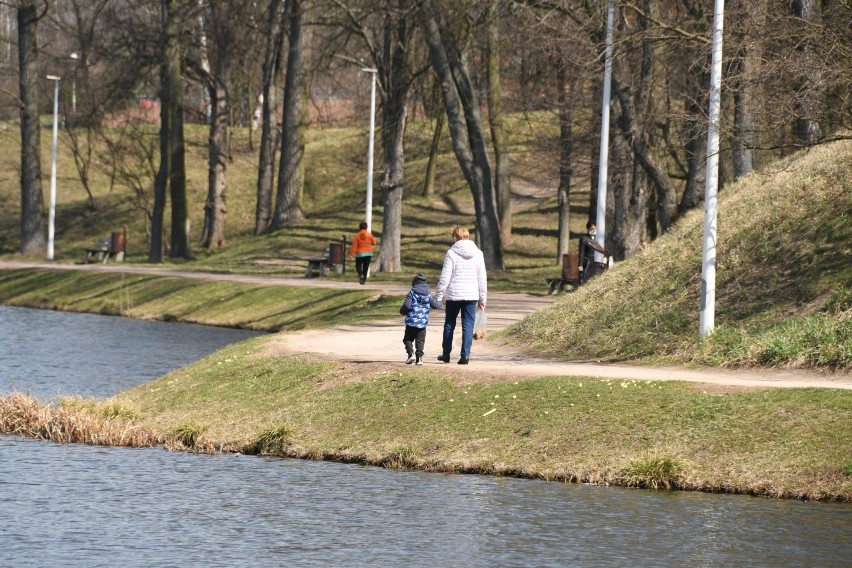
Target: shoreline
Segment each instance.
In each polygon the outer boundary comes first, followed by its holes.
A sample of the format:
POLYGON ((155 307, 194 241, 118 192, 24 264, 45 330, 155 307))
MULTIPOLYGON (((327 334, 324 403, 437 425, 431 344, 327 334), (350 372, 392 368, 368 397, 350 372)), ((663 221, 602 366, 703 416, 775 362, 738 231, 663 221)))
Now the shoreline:
MULTIPOLYGON (((656 379, 595 378, 581 373, 506 374, 498 379, 481 365, 458 370, 456 365, 427 364, 417 370, 392 359, 375 361, 339 360, 327 355, 282 351, 280 344, 300 335, 289 332, 261 336, 226 348, 178 371, 99 403, 88 409, 133 417, 126 427, 141 428, 169 449, 240 452, 449 473, 470 473, 577 483, 686 490, 836 502, 852 502, 852 459, 842 451, 852 445, 852 392, 846 388, 803 388, 795 383, 783 389, 767 382, 749 386, 656 379)), ((386 307, 399 308, 395 298, 386 307)), ((399 330, 391 324, 394 342, 399 330)))

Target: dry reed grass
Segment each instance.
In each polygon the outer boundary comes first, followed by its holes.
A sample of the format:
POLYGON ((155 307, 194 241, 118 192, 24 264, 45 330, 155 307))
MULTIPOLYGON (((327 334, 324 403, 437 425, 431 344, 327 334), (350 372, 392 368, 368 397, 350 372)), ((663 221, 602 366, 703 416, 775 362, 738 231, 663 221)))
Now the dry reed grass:
POLYGON ((157 445, 161 442, 154 433, 139 427, 120 417, 109 418, 98 413, 96 405, 71 404, 58 406, 41 404, 38 400, 30 396, 15 392, 11 394, 0 397, 0 433, 23 436, 60 443, 76 443, 105 446, 148 447, 157 445))

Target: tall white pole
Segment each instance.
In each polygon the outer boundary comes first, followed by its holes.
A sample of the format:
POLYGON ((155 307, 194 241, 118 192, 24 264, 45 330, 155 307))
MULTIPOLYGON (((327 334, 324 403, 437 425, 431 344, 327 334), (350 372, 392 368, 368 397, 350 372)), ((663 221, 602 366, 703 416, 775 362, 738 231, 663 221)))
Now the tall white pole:
POLYGON ((719 164, 721 84, 722 70, 722 53, 724 6, 724 0, 715 0, 712 51, 711 85, 709 101, 709 118, 706 169, 705 210, 699 328, 701 338, 705 338, 714 331, 716 263, 718 172, 719 164))
POLYGON ((70 54, 70 58, 74 61, 74 69, 72 77, 72 114, 76 114, 76 81, 77 67, 78 53, 74 52, 70 54))
POLYGON ((56 193, 57 148, 58 144, 58 106, 60 77, 50 75, 46 77, 55 82, 55 91, 53 111, 52 152, 50 187, 49 216, 47 254, 47 260, 54 260, 55 209, 56 193))
POLYGON ((371 88, 370 121, 368 152, 368 164, 367 179, 366 202, 365 221, 367 224, 367 229, 371 231, 372 203, 373 165, 375 124, 376 88, 376 79, 377 69, 369 68, 365 68, 361 70, 372 74, 371 88))
MULTIPOLYGON (((602 115, 599 160, 598 195, 596 219, 597 234, 596 239, 601 246, 605 247, 606 214, 608 167, 608 155, 609 133, 611 89, 613 28, 615 7, 615 0, 608 0, 607 25, 605 55, 605 68, 603 88, 602 115)), ((595 251, 595 262, 604 262, 603 254, 595 251)))

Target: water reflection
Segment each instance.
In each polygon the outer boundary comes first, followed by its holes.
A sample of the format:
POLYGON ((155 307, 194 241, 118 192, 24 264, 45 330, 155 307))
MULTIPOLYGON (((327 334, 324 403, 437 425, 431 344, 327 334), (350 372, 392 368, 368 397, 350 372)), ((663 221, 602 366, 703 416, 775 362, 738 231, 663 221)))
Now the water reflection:
MULTIPOLYGON (((488 477, 400 472, 341 464, 228 455, 204 456, 150 449, 105 448, 55 444, 0 435, 0 566, 225 566, 579 566, 756 566, 849 567, 852 556, 852 506, 693 493, 661 493, 488 477)), ((0 307, 0 336, 10 339, 0 357, 0 390, 32 390, 35 395, 88 392, 101 397, 152 378, 189 361, 170 358, 207 343, 204 337, 189 334, 229 330, 27 310, 0 307), (78 357, 84 336, 119 338, 112 349, 125 357, 120 361, 93 363, 91 357, 78 357), (34 347, 48 335, 65 338, 46 349, 34 347), (176 336, 182 347, 174 349, 176 336)))
POLYGON ((691 493, 659 493, 474 476, 456 476, 395 471, 331 463, 270 459, 234 455, 202 456, 151 449, 140 450, 51 444, 0 436, 0 551, 7 566, 369 566, 848 566, 852 553, 852 510, 848 505, 807 503, 691 493))
POLYGON ((147 382, 194 361, 226 345, 254 336, 259 332, 179 323, 133 320, 125 318, 0 306, 0 337, 4 338, 0 353, 0 393, 28 392, 44 402, 59 395, 80 395, 86 397, 105 398, 137 385, 147 382))

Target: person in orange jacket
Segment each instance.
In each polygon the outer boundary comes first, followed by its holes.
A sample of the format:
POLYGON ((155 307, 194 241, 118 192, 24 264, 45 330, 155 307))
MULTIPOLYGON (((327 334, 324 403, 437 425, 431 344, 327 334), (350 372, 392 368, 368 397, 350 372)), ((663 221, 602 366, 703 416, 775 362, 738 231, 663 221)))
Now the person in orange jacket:
POLYGON ((356 265, 356 271, 359 277, 360 284, 364 285, 367 278, 373 252, 373 248, 378 242, 369 230, 366 222, 361 222, 359 226, 359 231, 354 235, 353 242, 348 255, 350 260, 354 257, 356 265))

